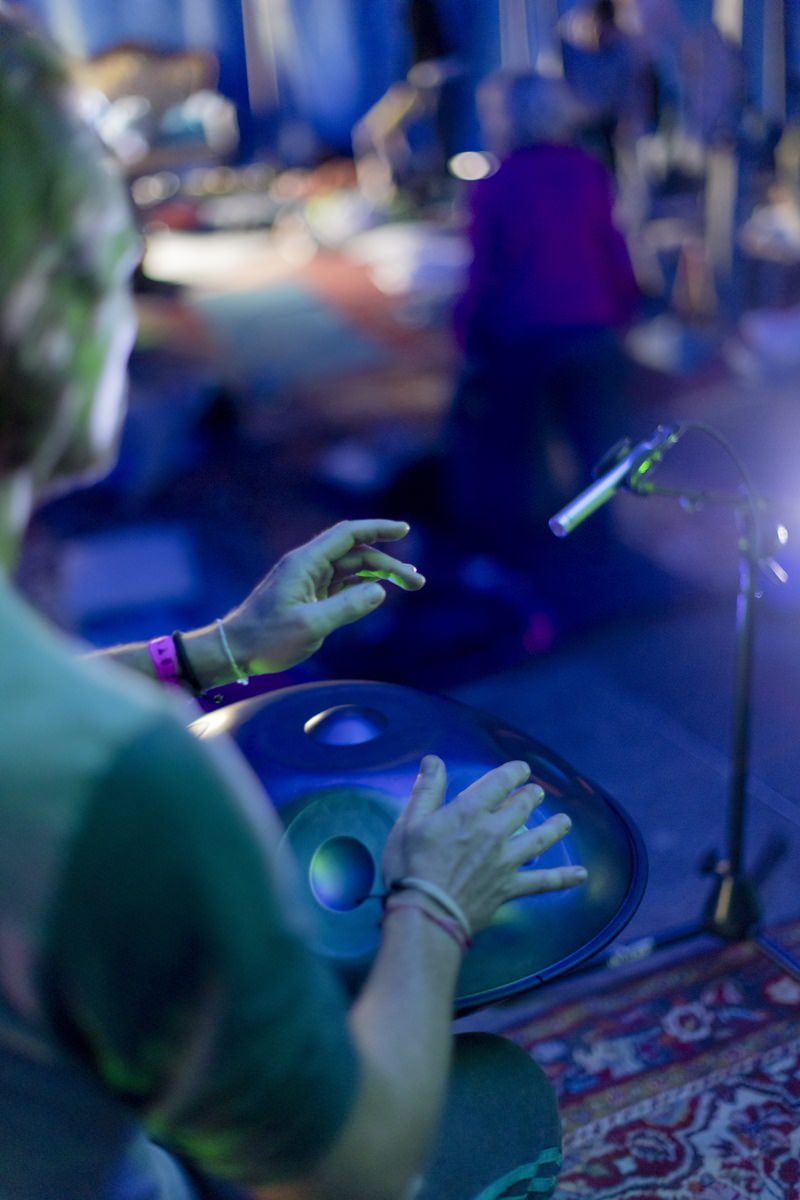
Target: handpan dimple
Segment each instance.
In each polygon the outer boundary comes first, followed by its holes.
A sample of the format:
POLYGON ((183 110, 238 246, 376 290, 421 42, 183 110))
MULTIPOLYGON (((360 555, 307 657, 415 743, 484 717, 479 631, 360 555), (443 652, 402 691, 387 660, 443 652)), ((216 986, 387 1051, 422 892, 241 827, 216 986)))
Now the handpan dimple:
POLYGON ((325 744, 334 746, 357 745, 371 741, 380 735, 387 728, 387 717, 378 710, 358 705, 337 705, 312 716, 304 723, 304 731, 308 737, 325 744))
POLYGON ((647 871, 645 850, 633 822, 613 799, 532 737, 472 708, 397 685, 360 681, 303 684, 231 706, 227 725, 262 781, 286 828, 286 839, 298 863, 304 898, 315 918, 312 943, 316 951, 332 963, 350 988, 361 986, 379 946, 382 884, 380 863, 388 834, 407 800, 424 754, 437 753, 448 766, 446 802, 488 770, 514 758, 529 762, 532 781, 541 785, 546 797, 526 823, 530 829, 557 812, 566 812, 573 824, 566 838, 536 858, 536 869, 581 862, 589 870, 588 882, 574 889, 513 900, 501 908, 489 928, 478 934, 464 961, 457 986, 456 1007, 462 1011, 536 986, 578 965, 614 939, 631 919, 643 895, 647 871))
MULTIPOLYGON (((363 683, 356 694, 338 684, 310 684, 284 689, 234 704, 237 713, 231 724, 239 729, 235 736, 247 758, 270 767, 288 767, 301 774, 308 769, 320 777, 339 771, 349 778, 403 760, 416 761, 431 750, 438 719, 437 699, 402 688, 420 700, 410 707, 404 697, 384 691, 390 685, 363 683), (270 712, 269 720, 252 719, 266 710, 270 712)), ((229 689, 220 689, 220 694, 235 696, 229 689)))

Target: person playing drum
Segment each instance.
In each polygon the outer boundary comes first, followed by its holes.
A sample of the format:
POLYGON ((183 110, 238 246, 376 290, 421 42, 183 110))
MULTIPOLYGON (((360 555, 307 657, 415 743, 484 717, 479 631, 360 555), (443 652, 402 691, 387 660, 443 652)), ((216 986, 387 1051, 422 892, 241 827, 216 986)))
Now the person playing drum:
MULTIPOLYGON (((138 248, 121 182, 76 109, 59 56, 0 6, 0 219, 4 233, 0 273, 0 672, 7 700, 0 740, 0 1195, 29 1200, 194 1200, 237 1196, 260 1200, 401 1200, 416 1185, 421 1196, 498 1196, 538 1172, 537 1195, 549 1190, 558 1164, 557 1123, 551 1094, 528 1058, 512 1101, 499 1096, 504 1125, 514 1107, 524 1120, 525 1148, 497 1146, 500 1165, 486 1157, 467 1121, 479 1169, 443 1154, 440 1178, 425 1172, 448 1088, 453 990, 469 932, 482 929, 508 898, 575 886, 586 874, 580 868, 518 869, 565 834, 568 822, 559 815, 513 838, 541 798, 524 762, 507 762, 443 806, 446 772, 442 761, 429 756, 385 849, 385 884, 416 879, 386 903, 381 946, 366 985, 349 1010, 338 981, 306 947, 293 899, 292 865, 278 853, 279 824, 256 780, 232 745, 200 743, 188 733, 172 694, 111 658, 157 673, 146 646, 88 658, 34 613, 13 585, 13 571, 31 511, 40 499, 98 473, 112 460, 122 418, 125 371, 135 327, 129 284, 138 248)), ((328 633, 377 607, 384 577, 418 587, 413 570, 375 546, 403 536, 399 521, 345 521, 287 556, 225 622, 186 634, 183 649, 201 686, 243 672, 277 670, 310 654, 328 633)), ((472 1075, 453 1074, 454 1099, 481 1114, 481 1096, 458 1094, 459 1077, 483 1088, 473 1059, 472 1075)))

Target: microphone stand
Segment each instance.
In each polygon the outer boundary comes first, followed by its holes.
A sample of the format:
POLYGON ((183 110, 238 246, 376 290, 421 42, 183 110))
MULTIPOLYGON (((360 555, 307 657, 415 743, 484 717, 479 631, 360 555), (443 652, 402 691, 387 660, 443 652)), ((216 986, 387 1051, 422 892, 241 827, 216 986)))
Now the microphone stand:
POLYGON ((786 582, 787 574, 773 558, 761 556, 758 513, 764 505, 749 488, 747 495, 655 487, 646 477, 648 469, 631 472, 620 486, 638 495, 656 495, 677 499, 689 512, 713 503, 733 508, 738 528, 739 565, 736 610, 735 672, 725 854, 718 859, 715 851, 703 872, 713 876, 710 891, 698 921, 677 926, 611 949, 607 955, 586 966, 585 970, 617 966, 644 959, 659 949, 710 934, 729 942, 752 940, 784 970, 800 980, 800 962, 760 929, 761 908, 755 885, 744 869, 750 756, 751 701, 755 603, 759 594, 756 583, 759 570, 765 567, 778 582, 786 582))

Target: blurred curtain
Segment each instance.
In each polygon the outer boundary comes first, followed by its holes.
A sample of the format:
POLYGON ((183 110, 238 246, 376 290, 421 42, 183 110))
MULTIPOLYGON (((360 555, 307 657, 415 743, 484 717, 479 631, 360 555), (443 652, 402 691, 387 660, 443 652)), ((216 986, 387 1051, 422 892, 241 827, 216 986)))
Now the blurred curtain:
MULTIPOLYGON (((349 150, 351 127, 391 84, 404 78, 413 61, 411 0, 251 0, 253 15, 249 22, 251 77, 260 76, 263 85, 258 88, 266 103, 309 122, 318 136, 336 149, 349 150)), ((499 64, 499 0, 430 0, 445 52, 462 60, 471 88, 479 77, 499 64)))
POLYGON ((320 139, 337 149, 349 149, 351 127, 394 81, 404 76, 410 64, 410 37, 406 15, 406 0, 252 0, 256 18, 252 25, 259 57, 268 64, 274 80, 274 100, 281 110, 307 121, 320 139))
POLYGON ((231 9, 238 9, 238 4, 219 0, 172 0, 166 4, 161 0, 104 0, 100 3, 95 0, 22 0, 20 7, 34 12, 46 29, 70 53, 85 56, 99 52, 116 43, 126 41, 142 41, 169 48, 197 47, 222 48, 231 27, 231 9))
POLYGON ((786 0, 785 11, 787 67, 787 106, 792 119, 797 122, 800 117, 800 7, 795 0, 786 0))

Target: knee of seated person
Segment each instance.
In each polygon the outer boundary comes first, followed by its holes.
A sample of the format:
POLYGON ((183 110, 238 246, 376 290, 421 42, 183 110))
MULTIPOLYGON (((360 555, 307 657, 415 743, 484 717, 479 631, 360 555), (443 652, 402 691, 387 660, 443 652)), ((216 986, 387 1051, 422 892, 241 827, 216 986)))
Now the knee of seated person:
POLYGON ((433 1151, 422 1178, 416 1200, 485 1200, 490 1196, 518 1194, 522 1183, 527 1188, 535 1179, 535 1191, 543 1197, 553 1193, 561 1161, 559 1116, 555 1092, 543 1072, 524 1049, 502 1037, 481 1032, 456 1035, 453 1065, 444 1114, 433 1151))
POLYGON ((535 1111, 539 1120, 550 1119, 556 1131, 560 1130, 557 1101, 554 1089, 544 1072, 527 1051, 508 1039, 495 1034, 479 1033, 458 1034, 455 1039, 453 1079, 454 1086, 472 1095, 474 1102, 480 1095, 500 1097, 507 1101, 511 1098, 521 1110, 535 1111))

